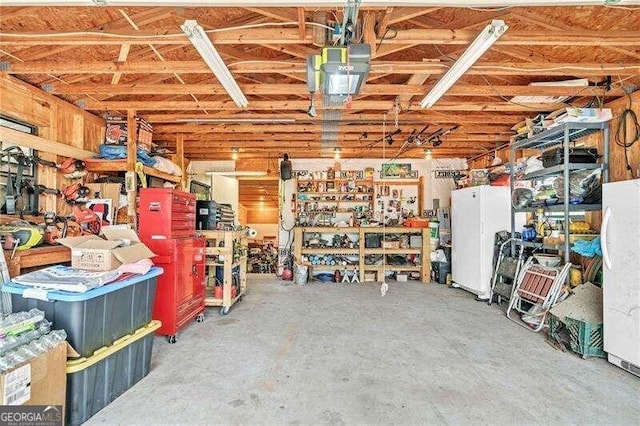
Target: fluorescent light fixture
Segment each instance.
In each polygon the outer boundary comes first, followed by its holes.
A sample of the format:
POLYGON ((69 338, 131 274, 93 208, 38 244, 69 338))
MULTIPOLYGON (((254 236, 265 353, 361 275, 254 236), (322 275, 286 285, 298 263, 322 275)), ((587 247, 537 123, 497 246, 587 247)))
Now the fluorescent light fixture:
POLYGON ((178 118, 175 122, 186 123, 267 123, 265 124, 274 123, 291 123, 296 122, 296 118, 178 118))
POLYGON ((233 160, 237 160, 238 158, 238 152, 239 152, 238 148, 234 147, 233 149, 232 147, 232 158, 233 160))
POLYGON ((202 27, 198 24, 196 20, 186 20, 181 27, 184 32, 203 59, 238 107, 243 108, 247 107, 248 101, 221 57, 213 45, 202 27))
POLYGON ((210 176, 216 175, 225 176, 232 176, 236 177, 243 176, 266 176, 268 172, 264 171, 211 171, 204 174, 210 176))
POLYGON ((488 24, 483 30, 447 72, 436 84, 421 102, 421 108, 429 108, 435 104, 476 61, 505 33, 508 27, 503 20, 495 20, 488 24))

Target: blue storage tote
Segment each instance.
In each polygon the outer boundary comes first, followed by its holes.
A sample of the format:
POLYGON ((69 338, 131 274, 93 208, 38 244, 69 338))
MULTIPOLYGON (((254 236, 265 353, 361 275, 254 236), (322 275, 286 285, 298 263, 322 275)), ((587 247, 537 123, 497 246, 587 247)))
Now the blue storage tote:
POLYGON ((102 348, 94 353, 91 357, 72 360, 67 362, 66 417, 68 425, 80 425, 125 392, 149 373, 155 331, 159 329, 162 324, 158 321, 154 320, 146 326, 117 341, 111 346, 102 348))
POLYGON ((63 329, 67 332, 69 344, 83 357, 91 356, 97 349, 110 345, 118 339, 146 325, 151 321, 156 289, 157 277, 163 273, 162 268, 154 267, 146 274, 135 276, 122 281, 115 282, 81 293, 75 293, 63 291, 46 291, 46 300, 25 298, 21 295, 28 287, 11 282, 2 285, 2 291, 10 293, 14 311, 27 311, 34 308, 44 311, 46 318, 53 323, 53 329, 63 329))

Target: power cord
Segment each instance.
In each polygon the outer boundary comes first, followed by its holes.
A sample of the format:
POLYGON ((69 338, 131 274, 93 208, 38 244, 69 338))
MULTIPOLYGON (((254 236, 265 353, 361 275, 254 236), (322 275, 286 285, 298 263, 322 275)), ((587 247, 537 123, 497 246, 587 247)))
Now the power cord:
POLYGON ((617 145, 624 149, 624 157, 627 171, 630 175, 632 179, 634 177, 633 169, 629 160, 628 153, 629 149, 633 147, 640 138, 640 124, 636 113, 632 109, 632 100, 630 95, 628 94, 630 103, 629 108, 625 109, 620 115, 618 119, 618 124, 615 135, 615 141, 617 145))

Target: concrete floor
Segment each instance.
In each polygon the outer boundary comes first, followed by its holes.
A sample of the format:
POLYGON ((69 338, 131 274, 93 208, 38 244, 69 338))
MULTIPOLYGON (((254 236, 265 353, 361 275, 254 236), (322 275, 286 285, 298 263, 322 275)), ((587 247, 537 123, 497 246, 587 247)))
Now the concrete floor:
POLYGON ((500 309, 476 302, 470 293, 436 284, 394 283, 385 298, 381 298, 378 285, 313 284, 302 286, 254 276, 249 280, 249 294, 224 318, 212 309, 203 324, 194 323, 178 335, 178 344, 170 345, 162 338, 156 338, 151 372, 147 377, 91 419, 88 424, 426 424, 640 424, 640 379, 600 359, 585 360, 553 349, 541 336, 526 330, 506 319, 500 309))

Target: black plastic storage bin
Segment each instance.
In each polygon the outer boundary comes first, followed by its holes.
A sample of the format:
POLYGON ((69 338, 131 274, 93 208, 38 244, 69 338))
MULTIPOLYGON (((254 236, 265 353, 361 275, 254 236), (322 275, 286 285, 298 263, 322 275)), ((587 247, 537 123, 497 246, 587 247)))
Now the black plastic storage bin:
MULTIPOLYGON (((587 163, 589 164, 596 163, 599 157, 597 148, 581 148, 569 147, 569 163, 587 163)), ((564 147, 559 147, 546 150, 542 153, 541 158, 545 168, 550 167, 564 163, 564 147)))
POLYGON ((66 420, 68 425, 80 425, 125 392, 149 373, 154 337, 154 333, 162 324, 158 321, 152 321, 148 325, 117 341, 109 347, 102 348, 89 358, 83 358, 67 362, 66 420))
POLYGON ((440 284, 446 284, 446 278, 447 274, 451 272, 451 262, 431 262, 431 266, 433 271, 434 281, 436 281, 440 284))
POLYGON ((75 293, 64 291, 47 291, 45 300, 23 297, 23 293, 30 287, 12 283, 3 284, 2 290, 11 294, 13 311, 27 311, 34 308, 44 311, 46 318, 53 323, 53 329, 63 329, 67 332, 69 344, 83 357, 91 356, 97 349, 111 345, 118 339, 148 324, 151 320, 156 290, 157 277, 163 273, 162 268, 154 267, 148 273, 105 285, 82 293, 75 293))

